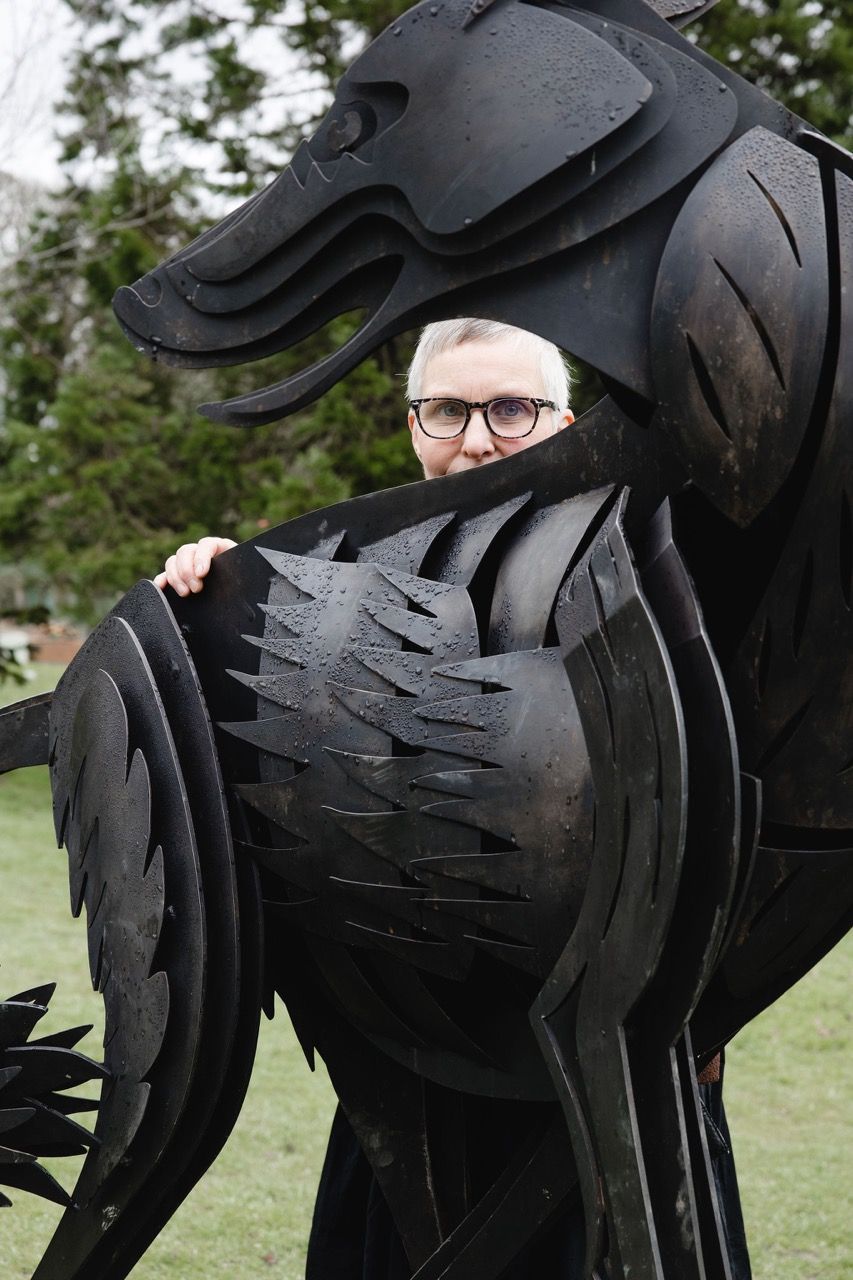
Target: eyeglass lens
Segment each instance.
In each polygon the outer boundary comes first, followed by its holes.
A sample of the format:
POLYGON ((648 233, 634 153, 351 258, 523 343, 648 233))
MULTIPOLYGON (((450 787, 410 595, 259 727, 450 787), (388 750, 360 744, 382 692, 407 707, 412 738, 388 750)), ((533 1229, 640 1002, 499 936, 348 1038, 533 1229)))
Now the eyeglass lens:
MULTIPOLYGON (((509 439, 527 434, 535 424, 538 412, 535 403, 523 398, 503 398, 489 402, 486 412, 488 423, 495 434, 509 439)), ((428 400, 421 404, 419 410, 421 425, 426 432, 437 437, 453 437, 465 427, 468 410, 465 401, 450 399, 428 400)))

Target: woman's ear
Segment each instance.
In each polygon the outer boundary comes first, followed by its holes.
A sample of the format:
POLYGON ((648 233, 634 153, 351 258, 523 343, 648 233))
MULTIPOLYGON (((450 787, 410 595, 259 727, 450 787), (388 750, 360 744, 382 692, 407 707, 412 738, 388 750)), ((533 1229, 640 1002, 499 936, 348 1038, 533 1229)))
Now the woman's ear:
POLYGON ((417 425, 414 411, 410 409, 407 419, 412 441, 412 446, 417 457, 422 462, 422 458, 419 445, 417 425))

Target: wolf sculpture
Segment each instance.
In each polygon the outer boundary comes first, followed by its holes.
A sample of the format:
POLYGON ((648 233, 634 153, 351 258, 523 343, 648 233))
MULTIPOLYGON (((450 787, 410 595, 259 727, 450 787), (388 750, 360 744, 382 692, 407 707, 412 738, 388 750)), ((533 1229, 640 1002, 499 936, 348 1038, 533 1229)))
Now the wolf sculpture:
POLYGON ((0 757, 7 768, 50 759, 58 837, 67 846, 74 905, 88 910, 92 978, 105 997, 107 1085, 75 1198, 36 1272, 37 1280, 121 1280, 217 1153, 242 1105, 262 999, 283 996, 309 1059, 318 1050, 385 1194, 419 1280, 493 1280, 574 1195, 583 1203, 589 1277, 724 1280, 728 1273, 695 1072, 833 945, 849 925, 853 809, 851 417, 853 410, 853 163, 848 155, 689 43, 676 28, 707 5, 675 0, 423 0, 364 52, 343 79, 328 117, 272 186, 115 300, 126 333, 150 357, 189 367, 252 360, 294 344, 338 313, 364 307, 364 324, 343 348, 293 378, 206 411, 235 425, 265 422, 305 406, 391 335, 447 314, 492 317, 536 331, 596 366, 609 394, 573 428, 493 469, 356 500, 294 521, 223 556, 203 596, 186 602, 139 583, 94 633, 50 699, 23 704, 0 719, 0 757), (478 1179, 464 1140, 470 1111, 484 1097, 524 1102, 536 1121, 495 1181, 478 1179))

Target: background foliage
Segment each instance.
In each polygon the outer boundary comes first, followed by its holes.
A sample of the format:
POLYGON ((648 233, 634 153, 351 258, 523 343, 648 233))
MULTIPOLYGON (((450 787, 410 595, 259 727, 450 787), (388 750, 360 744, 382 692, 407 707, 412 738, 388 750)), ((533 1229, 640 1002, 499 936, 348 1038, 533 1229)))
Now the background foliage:
MULTIPOLYGON (((195 415, 194 406, 279 377, 341 341, 351 320, 344 317, 297 349, 244 371, 172 372, 137 358, 119 333, 108 304, 115 288, 136 278, 282 169, 302 133, 321 115, 344 64, 409 5, 404 0, 65 0, 79 31, 57 124, 63 140, 65 189, 36 208, 25 250, 5 272, 0 330, 0 563, 18 563, 27 580, 28 602, 92 621, 139 576, 152 574, 177 544, 211 530, 241 538, 313 507, 418 477, 404 429, 400 373, 406 366, 411 341, 399 339, 349 376, 317 405, 280 424, 247 432, 211 424, 195 415)), ((846 0, 724 0, 692 29, 691 37, 841 142, 852 143, 849 87, 853 74, 853 34, 846 0)), ((582 375, 575 407, 584 408, 595 397, 594 379, 582 375)))

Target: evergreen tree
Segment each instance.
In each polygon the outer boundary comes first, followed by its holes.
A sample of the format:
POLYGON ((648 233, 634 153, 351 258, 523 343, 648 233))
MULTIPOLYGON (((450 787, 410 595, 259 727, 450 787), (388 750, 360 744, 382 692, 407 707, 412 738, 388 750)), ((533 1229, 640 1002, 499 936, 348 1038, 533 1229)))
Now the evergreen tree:
POLYGON ((702 18, 691 34, 702 48, 844 147, 853 148, 853 15, 850 0, 735 0, 723 0, 702 18))
MULTIPOLYGON (((28 253, 7 275, 0 333, 0 383, 5 389, 0 421, 0 538, 6 560, 24 562, 53 587, 58 608, 92 619, 139 575, 152 573, 180 542, 211 530, 241 538, 307 509, 418 476, 405 429, 399 373, 406 365, 411 342, 400 338, 337 385, 320 403, 279 424, 246 432, 211 424, 195 415, 195 403, 224 398, 287 375, 345 339, 352 321, 344 316, 296 349, 243 369, 188 373, 145 364, 119 335, 109 304, 115 288, 136 278, 281 170, 300 136, 322 115, 337 77, 359 48, 409 7, 403 0, 244 0, 236 6, 213 0, 66 0, 81 31, 60 113, 67 186, 34 220, 28 253)), ((851 142, 849 85, 853 72, 853 35, 843 13, 848 0, 723 0, 692 29, 692 38, 839 141, 851 142)), ((587 377, 579 389, 578 408, 590 403, 595 383, 587 377)))
MULTIPOLYGON (((268 103, 269 75, 238 58, 237 49, 254 44, 260 29, 280 43, 282 60, 294 62, 278 4, 253 3, 240 23, 193 4, 68 0, 82 27, 63 110, 67 189, 36 217, 28 255, 19 261, 7 283, 0 341, 5 400, 0 429, 0 539, 5 555, 51 586, 50 604, 92 621, 137 577, 153 573, 178 543, 213 529, 241 538, 314 507, 418 475, 401 427, 403 396, 394 375, 407 353, 394 347, 367 362, 319 404, 285 422, 250 432, 211 424, 196 414, 194 404, 243 392, 262 379, 277 379, 346 339, 352 326, 344 317, 295 351, 243 370, 179 373, 140 360, 120 334, 109 305, 115 288, 142 275, 211 220, 210 197, 229 189, 237 199, 275 173, 293 147, 294 118, 281 111, 277 128, 256 126, 268 103), (176 95, 169 75, 170 57, 192 55, 203 93, 190 80, 176 95), (204 149, 205 179, 189 165, 198 134, 210 140, 204 149)), ((314 90, 314 114, 325 109, 326 98, 314 90)))

